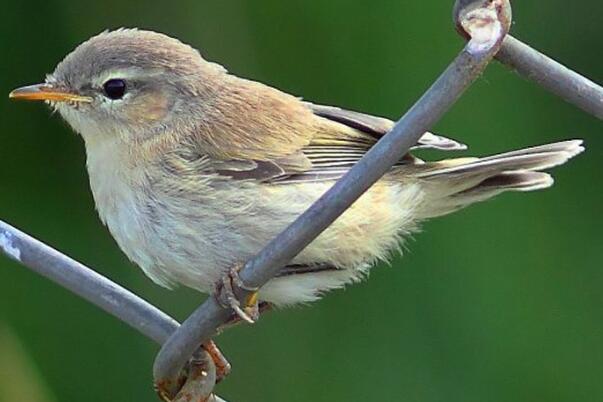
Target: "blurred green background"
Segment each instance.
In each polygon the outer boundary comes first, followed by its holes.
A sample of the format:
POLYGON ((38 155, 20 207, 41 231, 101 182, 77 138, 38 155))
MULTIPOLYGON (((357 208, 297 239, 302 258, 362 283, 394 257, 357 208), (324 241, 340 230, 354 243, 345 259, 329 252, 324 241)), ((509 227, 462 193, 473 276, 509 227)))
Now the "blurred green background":
MULTIPOLYGON (((512 194, 429 223, 410 243, 404 259, 374 270, 369 281, 332 294, 312 306, 267 314, 256 326, 232 328, 217 339, 235 368, 230 378, 218 387, 218 392, 231 401, 516 401, 603 401, 603 253, 601 229, 603 133, 601 122, 495 64, 434 129, 470 144, 472 153, 482 154, 579 136, 587 141, 588 152, 556 171, 557 185, 548 192, 512 194)), ((450 22, 452 1, 273 1, 86 2, 66 0, 43 2, 5 2, 0 31, 0 217, 103 273, 182 320, 205 297, 184 288, 171 293, 154 285, 124 257, 97 218, 88 186, 83 142, 41 104, 10 103, 5 95, 15 87, 40 81, 62 57, 83 40, 107 28, 135 26, 169 33, 199 48, 206 58, 225 64, 233 73, 262 81, 317 102, 398 118, 440 73, 462 45, 450 22)), ((0 257, 0 402, 85 401, 154 401, 150 367, 158 347, 122 323, 18 265, 0 257)), ((585 0, 568 7, 566 0, 515 2, 514 34, 598 82, 603 82, 602 26, 603 2, 585 0)))

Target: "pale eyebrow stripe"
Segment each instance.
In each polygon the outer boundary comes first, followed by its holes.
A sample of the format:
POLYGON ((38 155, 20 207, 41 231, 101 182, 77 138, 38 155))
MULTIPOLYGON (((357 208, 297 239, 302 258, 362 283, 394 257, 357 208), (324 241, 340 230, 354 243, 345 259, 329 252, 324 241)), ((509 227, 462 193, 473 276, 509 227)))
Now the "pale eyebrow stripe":
POLYGON ((158 69, 151 69, 147 70, 136 67, 129 67, 127 68, 123 68, 108 70, 93 79, 92 84, 97 86, 101 86, 109 80, 114 79, 123 79, 127 81, 129 79, 136 79, 142 77, 152 77, 160 75, 164 72, 158 69))

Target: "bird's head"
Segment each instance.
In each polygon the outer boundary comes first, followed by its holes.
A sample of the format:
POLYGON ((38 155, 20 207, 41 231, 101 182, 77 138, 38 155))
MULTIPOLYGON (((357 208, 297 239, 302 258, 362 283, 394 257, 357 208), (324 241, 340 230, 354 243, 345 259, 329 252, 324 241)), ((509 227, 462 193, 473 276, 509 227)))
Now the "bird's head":
POLYGON ((45 101, 58 111, 71 126, 87 140, 109 136, 130 140, 144 139, 168 128, 186 124, 198 113, 203 103, 211 98, 218 77, 225 75, 225 70, 219 65, 205 61, 195 49, 173 38, 155 32, 132 29, 122 29, 102 33, 81 44, 58 65, 52 74, 48 75, 44 83, 20 88, 11 92, 10 97, 16 99, 45 101))

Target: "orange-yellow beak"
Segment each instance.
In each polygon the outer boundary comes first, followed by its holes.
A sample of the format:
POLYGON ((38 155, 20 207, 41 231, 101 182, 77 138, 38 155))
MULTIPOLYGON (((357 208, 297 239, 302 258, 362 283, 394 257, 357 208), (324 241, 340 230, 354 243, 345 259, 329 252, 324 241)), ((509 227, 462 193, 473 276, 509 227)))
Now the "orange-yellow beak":
POLYGON ((67 92, 54 87, 50 84, 45 83, 43 84, 39 84, 22 87, 14 90, 9 94, 9 98, 17 100, 40 101, 71 102, 77 102, 88 103, 92 102, 92 97, 83 96, 67 92))

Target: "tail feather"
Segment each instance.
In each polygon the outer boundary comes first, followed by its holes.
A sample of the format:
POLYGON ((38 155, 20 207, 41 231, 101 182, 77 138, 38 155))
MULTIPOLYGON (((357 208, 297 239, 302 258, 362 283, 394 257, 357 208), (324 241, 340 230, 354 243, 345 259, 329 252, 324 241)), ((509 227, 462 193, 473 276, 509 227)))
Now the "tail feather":
MULTIPOLYGON (((464 175, 473 173, 482 174, 494 171, 500 172, 506 170, 524 170, 535 171, 549 169, 562 164, 583 151, 582 141, 578 140, 573 140, 519 150, 477 159, 473 158, 469 159, 467 163, 455 164, 455 159, 439 162, 424 164, 427 170, 417 175, 420 178, 427 178, 444 175, 464 175)), ((464 157, 461 162, 468 160, 464 157)))
POLYGON ((564 141, 538 146, 529 147, 492 156, 483 158, 480 160, 499 159, 514 156, 545 152, 564 152, 569 153, 575 156, 584 150, 583 144, 583 140, 567 140, 564 141))
POLYGON ((491 177, 481 182, 478 186, 454 195, 459 196, 481 192, 488 192, 492 190, 500 190, 504 191, 508 190, 525 191, 530 191, 548 188, 554 184, 554 180, 550 174, 542 172, 534 172, 526 171, 520 172, 502 173, 496 176, 491 177))
POLYGON ((484 201, 506 191, 533 191, 550 187, 554 182, 552 177, 543 171, 562 164, 583 151, 582 140, 572 140, 528 148, 482 158, 470 158, 454 159, 420 165, 416 177, 420 179, 426 194, 424 206, 420 213, 422 217, 427 218, 443 215, 456 211, 476 202, 484 201))

